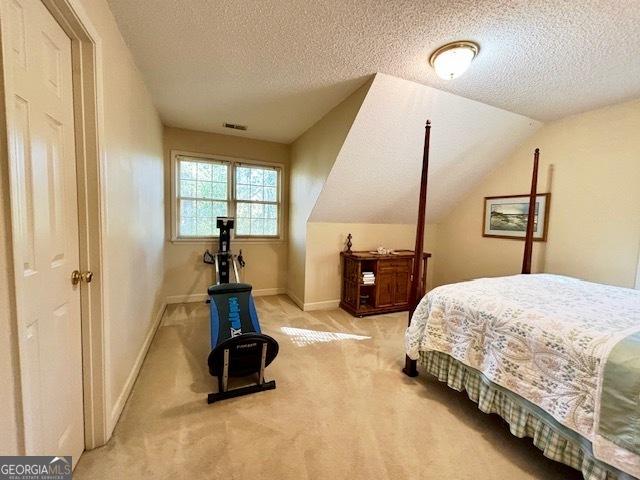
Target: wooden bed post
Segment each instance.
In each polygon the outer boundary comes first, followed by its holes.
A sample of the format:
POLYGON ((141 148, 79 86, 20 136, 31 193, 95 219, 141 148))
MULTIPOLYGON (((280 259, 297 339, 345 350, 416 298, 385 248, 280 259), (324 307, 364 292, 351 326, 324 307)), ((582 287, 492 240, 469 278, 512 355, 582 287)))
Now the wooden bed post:
MULTIPOLYGON (((421 180, 417 223, 411 287, 409 297, 409 308, 408 325, 410 326, 412 316, 420 300, 420 286, 422 279, 421 271, 423 262, 423 249, 425 230, 425 218, 427 194, 427 188, 429 157, 430 135, 431 122, 427 120, 425 128, 425 132, 421 180)), ((403 371, 407 376, 414 377, 418 375, 416 361, 406 356, 403 371)), ((424 288, 426 292, 426 284, 424 288)))
POLYGON ((531 187, 527 223, 523 261, 522 268, 522 274, 530 274, 531 270, 533 246, 535 211, 537 199, 537 183, 538 175, 539 153, 539 148, 536 148, 534 154, 534 162, 531 187))

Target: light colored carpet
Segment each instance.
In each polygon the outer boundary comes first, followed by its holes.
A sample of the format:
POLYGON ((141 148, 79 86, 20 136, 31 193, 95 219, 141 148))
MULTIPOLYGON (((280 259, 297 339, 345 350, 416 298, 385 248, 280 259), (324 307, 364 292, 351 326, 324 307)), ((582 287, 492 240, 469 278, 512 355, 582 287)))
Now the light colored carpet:
POLYGON ((527 439, 516 439, 497 416, 482 414, 467 397, 424 375, 412 380, 401 373, 406 313, 357 319, 342 311, 301 312, 286 296, 256 298, 262 329, 280 342, 280 355, 267 370, 267 379, 276 379, 278 389, 207 405, 206 393, 215 390, 216 380, 208 375, 206 360, 208 353, 208 311, 205 304, 170 305, 112 439, 106 446, 83 454, 74 475, 74 479, 293 479, 297 480, 338 479, 580 479, 580 473, 545 458, 527 439))

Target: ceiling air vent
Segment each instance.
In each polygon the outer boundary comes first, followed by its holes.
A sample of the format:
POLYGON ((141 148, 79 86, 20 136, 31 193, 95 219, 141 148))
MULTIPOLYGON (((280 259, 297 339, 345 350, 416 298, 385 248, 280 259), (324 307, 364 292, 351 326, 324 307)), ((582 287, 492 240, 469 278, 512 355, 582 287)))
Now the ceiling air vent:
POLYGON ((226 128, 245 131, 247 130, 247 126, 245 125, 236 124, 224 122, 223 125, 226 128))

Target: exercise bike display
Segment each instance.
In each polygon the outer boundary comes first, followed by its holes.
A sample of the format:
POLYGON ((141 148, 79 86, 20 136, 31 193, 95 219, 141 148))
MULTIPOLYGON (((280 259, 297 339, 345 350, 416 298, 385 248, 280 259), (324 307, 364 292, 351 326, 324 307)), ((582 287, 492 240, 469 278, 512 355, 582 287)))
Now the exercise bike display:
POLYGON ((251 294, 252 286, 241 282, 238 271, 238 263, 242 269, 245 263, 241 251, 237 256, 232 253, 230 247, 231 230, 234 226, 234 219, 229 217, 217 217, 216 227, 220 230, 218 252, 212 253, 208 250, 204 253, 203 262, 214 265, 216 283, 208 288, 208 302, 210 306, 211 351, 208 358, 209 373, 218 378, 218 392, 208 394, 208 403, 261 391, 275 389, 276 385, 275 380, 265 381, 264 374, 265 369, 277 356, 279 346, 275 339, 261 332, 259 321, 253 298, 251 294), (247 386, 228 390, 228 377, 239 377, 258 374, 257 383, 247 386), (230 282, 230 269, 234 271, 235 283, 230 282))

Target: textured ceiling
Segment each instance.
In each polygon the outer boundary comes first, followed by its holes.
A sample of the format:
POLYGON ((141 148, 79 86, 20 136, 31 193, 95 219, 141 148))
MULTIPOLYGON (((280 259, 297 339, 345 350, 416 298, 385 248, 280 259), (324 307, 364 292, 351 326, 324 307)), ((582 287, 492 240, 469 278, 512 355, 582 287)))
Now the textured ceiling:
POLYGON ((640 0, 584 0, 576 3, 563 0, 417 0, 413 1, 363 0, 257 0, 253 1, 171 0, 109 0, 110 6, 144 76, 164 122, 172 126, 290 142, 365 81, 366 76, 381 72, 408 79, 543 121, 640 96, 640 0), (449 82, 441 81, 428 65, 428 57, 435 48, 447 42, 467 38, 482 45, 479 56, 465 76, 449 82), (237 132, 221 127, 224 121, 249 125, 248 132, 237 132))
POLYGON ((412 82, 386 75, 377 74, 343 144, 310 217, 311 222, 364 223, 412 223, 416 221, 420 182, 425 119, 432 120, 427 218, 430 223, 438 223, 469 190, 507 158, 510 153, 542 125, 535 120, 412 82))

